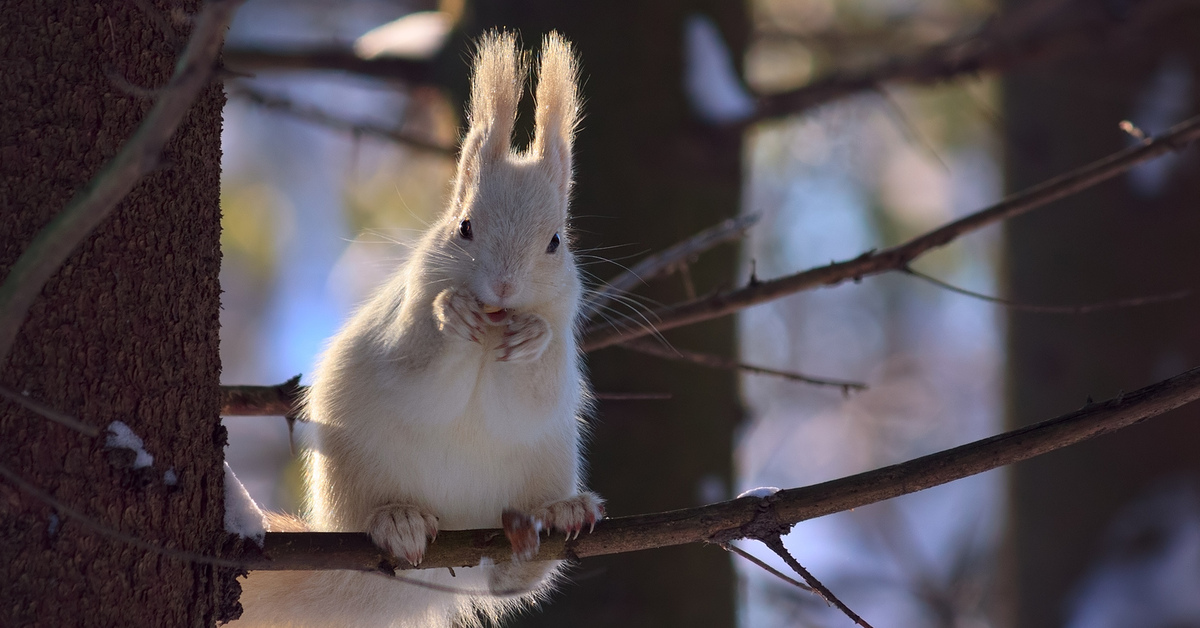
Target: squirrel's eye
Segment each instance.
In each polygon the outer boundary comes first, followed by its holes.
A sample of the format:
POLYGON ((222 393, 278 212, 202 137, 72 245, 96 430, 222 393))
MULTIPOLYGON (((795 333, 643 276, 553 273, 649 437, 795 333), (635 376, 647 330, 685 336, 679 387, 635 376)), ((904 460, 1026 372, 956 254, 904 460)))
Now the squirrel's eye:
POLYGON ((547 248, 546 252, 550 254, 555 253, 559 246, 560 242, 560 238, 558 233, 555 233, 550 242, 547 248))
POLYGON ((473 240, 473 233, 470 219, 462 220, 459 227, 459 233, 462 238, 466 240, 473 240))

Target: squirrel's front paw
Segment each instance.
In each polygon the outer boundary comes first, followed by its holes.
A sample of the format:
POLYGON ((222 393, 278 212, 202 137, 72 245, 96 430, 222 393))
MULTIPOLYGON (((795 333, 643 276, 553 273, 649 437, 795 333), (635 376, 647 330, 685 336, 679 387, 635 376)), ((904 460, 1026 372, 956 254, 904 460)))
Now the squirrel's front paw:
POLYGON ((480 342, 485 335, 485 325, 484 314, 477 299, 466 291, 454 288, 450 288, 440 293, 434 300, 433 309, 439 324, 439 329, 444 333, 450 333, 469 341, 480 342))
POLYGON ((436 538, 438 530, 438 518, 414 506, 406 504, 388 504, 375 509, 368 520, 367 531, 375 544, 396 557, 402 557, 415 567, 422 562, 428 542, 436 538))
POLYGON ((533 361, 540 357, 549 345, 552 338, 552 332, 549 325, 544 318, 535 314, 518 312, 511 314, 501 342, 497 347, 498 361, 518 362, 533 361))

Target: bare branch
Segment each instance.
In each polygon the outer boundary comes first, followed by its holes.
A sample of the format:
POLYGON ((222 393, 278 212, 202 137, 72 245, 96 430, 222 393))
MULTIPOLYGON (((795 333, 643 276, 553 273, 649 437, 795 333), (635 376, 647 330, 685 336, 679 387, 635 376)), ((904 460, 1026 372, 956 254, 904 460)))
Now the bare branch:
POLYGON ((433 62, 426 60, 414 60, 389 57, 380 57, 372 59, 363 59, 357 56, 349 46, 335 46, 283 49, 235 46, 227 48, 223 55, 225 64, 234 69, 245 72, 268 71, 303 71, 320 70, 348 72, 364 76, 401 81, 409 85, 434 83, 435 68, 433 62))
POLYGON ((281 96, 268 94, 244 85, 226 87, 230 96, 243 99, 253 104, 277 113, 357 136, 374 137, 390 141, 420 150, 444 156, 453 157, 456 153, 456 149, 395 129, 363 122, 356 122, 343 119, 316 108, 301 105, 281 96))
POLYGON ((975 292, 949 283, 915 270, 909 266, 901 270, 907 274, 954 293, 1001 306, 1017 311, 1034 313, 1079 315, 1100 311, 1165 303, 1181 300, 1190 297, 1194 292, 1190 289, 1181 289, 1170 293, 1112 300, 1088 304, 1056 306, 1052 305, 1029 304, 975 292))
POLYGON ((719 224, 704 230, 656 254, 650 255, 608 282, 595 293, 581 308, 581 315, 584 320, 591 318, 611 301, 612 295, 625 293, 670 270, 680 264, 722 243, 739 239, 758 221, 759 215, 749 214, 736 218, 728 219, 719 224))
POLYGON ((282 384, 273 386, 221 386, 221 415, 270 416, 287 416, 300 418, 303 395, 307 388, 299 385, 301 375, 297 375, 282 384))
MULTIPOLYGON (((558 533, 542 542, 541 559, 571 559, 702 542, 725 544, 740 538, 760 538, 787 532, 795 523, 863 506, 918 491, 1028 459, 1139 423, 1200 398, 1200 367, 1105 402, 1095 403, 1060 417, 898 464, 811 486, 780 491, 768 497, 746 497, 701 507, 599 521, 592 533, 567 542, 558 533)), ((406 568, 374 546, 367 535, 359 533, 267 533, 264 558, 246 565, 251 569, 286 570, 331 569, 369 570, 406 568)), ((512 550, 501 530, 442 531, 427 553, 421 568, 440 568, 478 565, 482 557, 498 562, 510 560, 512 550)))
POLYGON ((863 390, 867 388, 866 383, 815 377, 798 373, 745 364, 729 358, 708 354, 679 349, 672 346, 664 346, 647 339, 638 339, 617 345, 625 349, 670 360, 679 360, 711 368, 726 370, 733 370, 772 376, 814 385, 839 387, 847 393, 851 390, 863 390))
POLYGON ((85 423, 74 417, 56 410, 40 402, 36 401, 5 387, 0 386, 0 395, 14 403, 26 408, 49 420, 74 430, 87 436, 96 437, 100 435, 100 429, 85 423))
MULTIPOLYGON (((221 386, 221 407, 220 414, 224 416, 283 416, 296 420, 304 421, 302 401, 308 387, 299 385, 300 376, 298 375, 282 384, 271 386, 232 385, 221 386)), ((641 401, 668 400, 673 397, 670 393, 647 392, 643 393, 628 392, 628 393, 599 392, 592 395, 599 401, 641 401)))
POLYGON ((620 329, 594 324, 586 330, 582 343, 584 351, 592 351, 653 333, 724 316, 748 307, 798 292, 906 268, 912 260, 931 250, 945 245, 966 234, 995 223, 1009 219, 1109 180, 1139 164, 1169 152, 1180 150, 1200 137, 1200 117, 1195 117, 1173 127, 1160 137, 1147 139, 1134 146, 1010 196, 998 203, 896 246, 879 251, 869 251, 854 259, 823 266, 769 281, 753 282, 743 288, 662 308, 647 315, 656 325, 650 329, 632 328, 620 329))
POLYGON ((970 35, 955 37, 910 56, 895 58, 863 69, 834 71, 798 89, 759 97, 754 115, 745 124, 797 114, 846 96, 878 89, 888 82, 928 85, 985 72, 1001 72, 1033 62, 1081 52, 1093 52, 1097 46, 1133 40, 1135 35, 1149 31, 1155 25, 1166 23, 1181 10, 1195 6, 1194 0, 1150 0, 1133 4, 1118 13, 1111 6, 1084 0, 1029 3, 1025 10, 991 20, 970 35))
POLYGON ((777 554, 811 586, 816 594, 823 598, 826 602, 832 604, 858 625, 864 628, 872 628, 868 623, 847 606, 795 559, 785 547, 779 534, 758 540, 777 554))
POLYGON ((208 84, 230 20, 242 0, 209 0, 197 17, 192 35, 178 62, 173 76, 142 124, 116 155, 33 240, 11 268, 0 290, 0 364, 4 363, 29 309, 47 281, 83 240, 101 223, 142 177, 159 165, 159 155, 201 90, 208 84))

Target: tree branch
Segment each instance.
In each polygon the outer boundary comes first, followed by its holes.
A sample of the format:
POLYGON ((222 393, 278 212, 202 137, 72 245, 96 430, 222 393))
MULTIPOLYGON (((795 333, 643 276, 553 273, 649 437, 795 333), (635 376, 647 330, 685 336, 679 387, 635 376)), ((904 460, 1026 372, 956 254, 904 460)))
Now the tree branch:
POLYGON ((654 328, 617 329, 595 324, 586 329, 581 345, 585 351, 592 351, 653 333, 720 317, 797 292, 906 268, 912 260, 933 249, 943 246, 964 235, 984 227, 1025 213, 1113 178, 1136 165, 1172 151, 1180 150, 1200 137, 1200 115, 1177 125, 1158 138, 1149 138, 1129 148, 1010 196, 998 203, 896 246, 879 251, 869 251, 853 259, 807 270, 799 273, 768 281, 753 281, 745 287, 726 293, 720 293, 659 309, 647 315, 648 319, 656 321, 654 328))
POLYGON ((301 410, 301 400, 307 388, 299 385, 301 375, 297 375, 282 384, 271 386, 221 386, 221 415, 264 416, 287 416, 299 418, 301 410))
POLYGON ((612 295, 625 293, 670 270, 680 264, 722 243, 739 239, 760 219, 757 214, 748 214, 735 218, 728 219, 717 225, 708 228, 658 253, 650 255, 608 282, 599 289, 586 301, 581 309, 581 319, 588 320, 611 301, 612 295))
MULTIPOLYGON (((299 385, 300 374, 282 384, 271 386, 233 385, 221 385, 221 407, 220 414, 224 416, 283 416, 296 420, 304 420, 302 401, 308 387, 299 385)), ((669 393, 648 392, 644 393, 601 393, 593 393, 596 399, 602 401, 636 401, 669 400, 673 396, 669 393)))
POLYGON ((333 130, 349 133, 355 136, 368 136, 391 141, 412 148, 444 156, 453 157, 457 152, 454 147, 444 145, 395 129, 362 122, 355 122, 343 119, 311 106, 302 106, 284 97, 269 94, 244 85, 227 87, 229 95, 277 113, 323 126, 333 130))
POLYGON ((230 20, 242 0, 209 0, 196 18, 193 32, 176 65, 175 72, 144 121, 116 155, 33 240, 12 267, 0 288, 0 365, 6 362, 8 354, 30 307, 48 280, 75 249, 112 211, 141 178, 158 166, 162 149, 174 133, 201 90, 208 84, 230 20))
MULTIPOLYGON (((1200 398, 1200 367, 1130 393, 1036 424, 898 464, 815 485, 780 491, 768 497, 746 497, 696 508, 609 519, 599 522, 593 532, 567 542, 558 533, 543 541, 539 557, 543 559, 573 559, 693 543, 725 544, 740 538, 764 538, 786 532, 798 522, 871 504, 1019 462, 1139 423, 1200 398)), ((267 533, 263 558, 251 559, 246 568, 273 570, 349 569, 374 571, 411 568, 382 553, 365 534, 355 533, 267 533)), ((427 553, 421 568, 439 568, 477 565, 483 557, 498 562, 510 560, 512 550, 501 530, 442 531, 427 553)))
POLYGON ((320 70, 348 72, 369 77, 402 81, 409 85, 434 83, 435 67, 431 61, 383 57, 364 59, 357 56, 349 46, 302 47, 273 49, 249 46, 231 46, 224 51, 223 58, 226 65, 232 69, 245 72, 268 71, 303 71, 320 70))
POLYGON ((755 114, 745 124, 797 114, 846 96, 878 89, 887 82, 902 82, 919 85, 935 84, 965 75, 976 75, 984 71, 1001 72, 1038 60, 1064 56, 1075 52, 1094 51, 1097 45, 1122 39, 1128 40, 1170 20, 1180 10, 1195 6, 1194 0, 1151 0, 1127 5, 1119 12, 1110 5, 1083 0, 1029 3, 1024 10, 992 20, 971 35, 956 37, 913 55, 889 60, 864 69, 835 71, 797 89, 758 97, 755 114))

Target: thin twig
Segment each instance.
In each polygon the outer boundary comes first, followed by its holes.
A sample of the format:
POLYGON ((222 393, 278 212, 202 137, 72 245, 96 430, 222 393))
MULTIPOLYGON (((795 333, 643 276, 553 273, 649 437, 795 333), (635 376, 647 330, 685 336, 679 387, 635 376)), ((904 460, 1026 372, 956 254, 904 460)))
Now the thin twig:
POLYGON ((598 400, 603 401, 641 401, 664 400, 671 400, 674 396, 670 393, 657 393, 651 392, 649 393, 594 393, 593 397, 598 400))
POLYGON ((777 377, 814 385, 838 387, 846 394, 851 390, 866 390, 866 383, 811 376, 800 373, 769 368, 741 363, 735 360, 719 356, 680 349, 672 346, 665 346, 648 339, 638 339, 617 345, 622 348, 665 359, 681 361, 716 369, 741 371, 777 377))
POLYGON ((282 96, 269 94, 244 85, 227 87, 229 95, 235 98, 240 98, 265 109, 300 120, 320 125, 337 131, 349 133, 355 136, 374 137, 398 143, 419 150, 450 157, 455 155, 456 149, 396 129, 363 122, 349 121, 313 107, 300 105, 282 96))
POLYGON ((582 320, 588 320, 609 303, 614 295, 626 293, 656 277, 669 271, 678 264, 704 252, 722 243, 739 239, 759 220, 760 216, 756 214, 749 214, 734 218, 728 219, 717 225, 708 228, 658 253, 645 258, 598 289, 581 308, 582 320))
POLYGON ((782 580, 794 586, 810 593, 815 593, 814 589, 808 585, 793 578, 785 574, 753 555, 730 543, 722 544, 722 548, 735 554, 743 558, 782 580))
POLYGON ((585 351, 592 351, 650 334, 727 315, 750 306, 774 300, 794 293, 905 268, 916 258, 931 250, 945 245, 966 234, 995 223, 1015 217, 1113 178, 1139 164, 1172 151, 1179 151, 1200 137, 1200 117, 1194 117, 1175 126, 1159 137, 1146 139, 1136 145, 1012 195, 994 205, 954 221, 902 244, 879 251, 869 251, 854 259, 815 268, 773 280, 754 282, 740 289, 662 308, 646 315, 657 323, 650 329, 618 329, 594 324, 586 330, 582 344, 585 351))
POLYGON ((242 562, 171 548, 141 539, 122 532, 93 519, 25 480, 15 472, 0 464, 0 475, 23 491, 53 508, 56 512, 64 515, 80 523, 99 534, 147 551, 178 560, 224 567, 242 568, 247 565, 242 562))
POLYGON ((49 224, 40 231, 11 268, 0 289, 0 365, 4 364, 28 311, 47 281, 78 246, 111 212, 141 178, 158 166, 161 150, 174 133, 201 90, 207 86, 228 25, 241 0, 211 0, 205 3, 172 78, 143 122, 114 158, 85 186, 49 224))
POLYGON ((0 395, 19 405, 24 407, 49 420, 91 437, 96 437, 100 435, 100 429, 85 423, 74 417, 56 410, 42 403, 29 398, 6 387, 0 386, 0 395))
POLYGON ((1005 307, 1017 311, 1036 313, 1078 315, 1113 309, 1136 307, 1177 301, 1190 297, 1194 292, 1190 289, 1181 289, 1170 293, 1127 298, 1087 304, 1059 306, 1034 304, 1029 304, 975 292, 952 284, 915 270, 907 266, 902 272, 954 293, 1005 307))
MULTIPOLYGON (((1043 422, 898 464, 811 486, 780 491, 768 497, 746 497, 696 508, 609 519, 599 522, 592 533, 566 542, 559 533, 543 540, 540 559, 571 559, 702 542, 724 544, 740 538, 760 538, 770 533, 784 534, 795 523, 860 507, 918 491, 1028 459, 1133 425, 1200 399, 1200 367, 1105 402, 1089 404, 1080 410, 1043 422)), ((375 570, 383 563, 396 563, 374 546, 367 535, 359 533, 267 533, 263 558, 248 567, 273 570, 343 569, 375 570)), ((512 550, 501 530, 442 531, 427 553, 421 568, 440 568, 478 565, 483 557, 497 562, 510 561, 512 550)))
POLYGON ((840 610, 856 624, 864 628, 873 628, 843 602, 795 559, 785 547, 779 534, 757 539, 777 554, 810 585, 815 593, 840 610))

